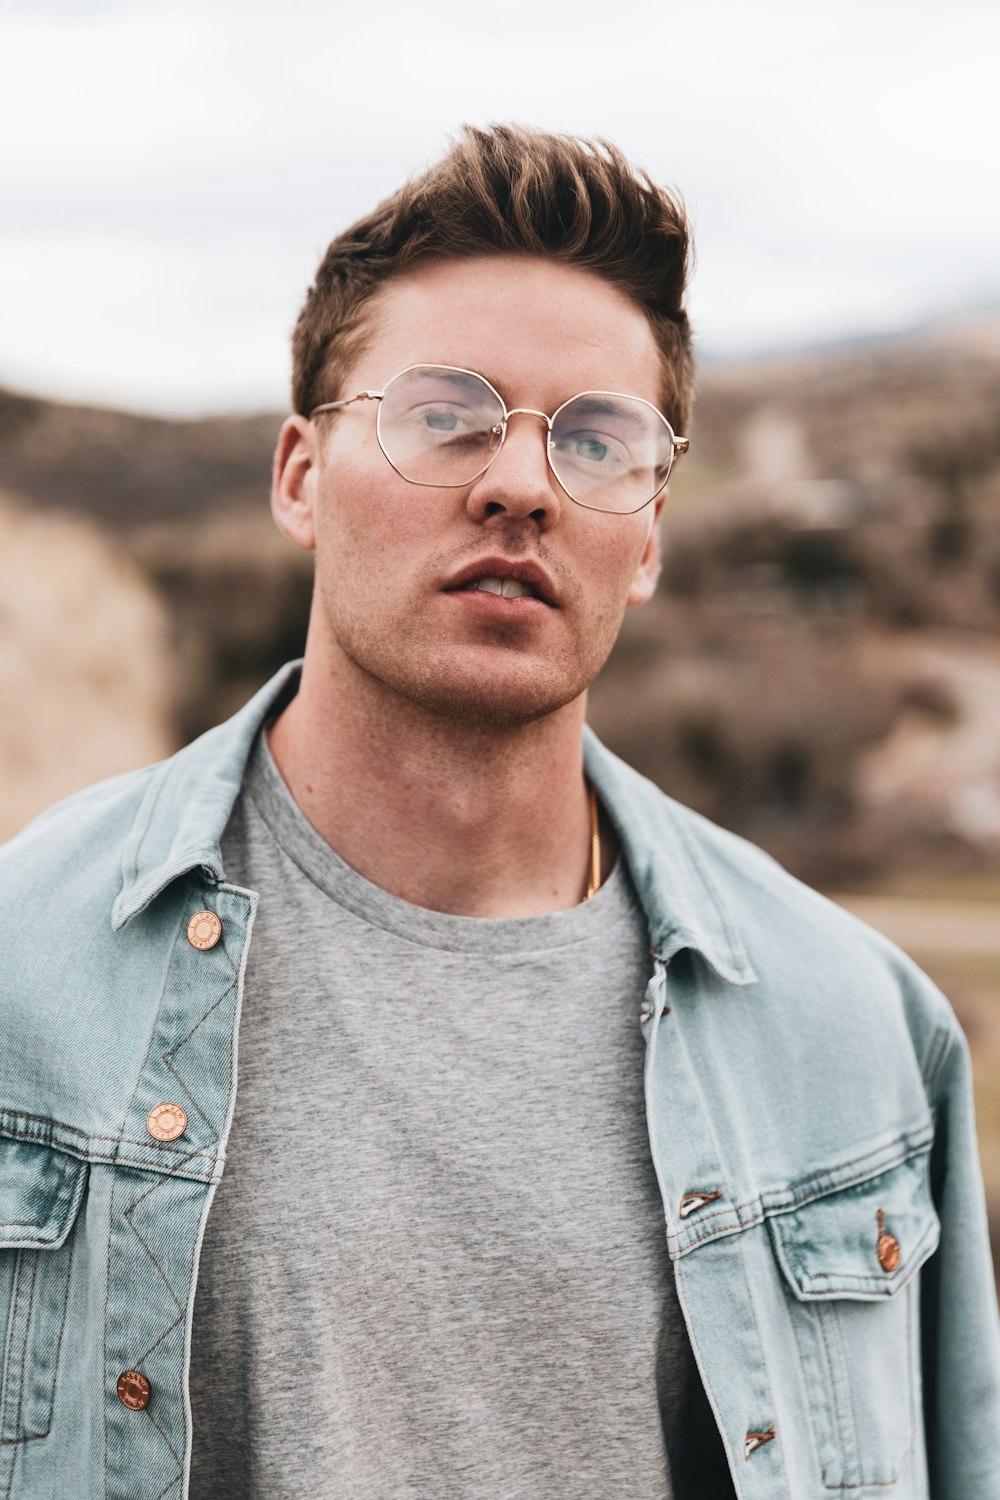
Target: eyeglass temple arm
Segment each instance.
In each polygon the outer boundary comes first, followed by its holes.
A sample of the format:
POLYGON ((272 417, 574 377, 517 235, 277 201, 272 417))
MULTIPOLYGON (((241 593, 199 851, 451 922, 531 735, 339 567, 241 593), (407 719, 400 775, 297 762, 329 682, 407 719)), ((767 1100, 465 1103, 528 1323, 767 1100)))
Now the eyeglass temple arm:
POLYGON ((362 400, 381 400, 385 393, 368 390, 364 390, 349 398, 322 404, 315 407, 309 414, 309 419, 322 412, 338 409, 362 400))
POLYGON ((673 448, 675 456, 678 457, 684 454, 689 450, 690 444, 690 439, 683 437, 675 437, 673 440, 673 448))

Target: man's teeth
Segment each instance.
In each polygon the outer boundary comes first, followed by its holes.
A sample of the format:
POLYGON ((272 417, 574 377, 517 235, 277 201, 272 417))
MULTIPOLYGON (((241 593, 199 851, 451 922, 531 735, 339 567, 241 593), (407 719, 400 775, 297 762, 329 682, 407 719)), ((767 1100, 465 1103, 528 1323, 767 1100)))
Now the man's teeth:
POLYGON ((464 590, 486 592, 506 598, 531 597, 537 597, 537 593, 532 585, 521 580, 510 578, 480 578, 463 586, 464 590))

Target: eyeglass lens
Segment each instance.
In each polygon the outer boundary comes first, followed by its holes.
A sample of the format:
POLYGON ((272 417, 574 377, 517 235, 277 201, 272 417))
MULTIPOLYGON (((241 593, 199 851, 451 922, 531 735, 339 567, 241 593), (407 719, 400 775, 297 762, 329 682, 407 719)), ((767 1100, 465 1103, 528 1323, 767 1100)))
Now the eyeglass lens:
MULTIPOLYGON (((416 366, 389 381, 379 405, 378 436, 385 455, 403 477, 418 484, 458 487, 472 482, 489 466, 503 440, 505 412, 499 397, 481 376, 439 366, 416 366)), ((673 435, 663 416, 639 398, 601 393, 585 393, 573 398, 556 412, 548 439, 548 458, 559 483, 574 500, 592 508, 625 513, 641 508, 664 486, 673 459, 673 435)))

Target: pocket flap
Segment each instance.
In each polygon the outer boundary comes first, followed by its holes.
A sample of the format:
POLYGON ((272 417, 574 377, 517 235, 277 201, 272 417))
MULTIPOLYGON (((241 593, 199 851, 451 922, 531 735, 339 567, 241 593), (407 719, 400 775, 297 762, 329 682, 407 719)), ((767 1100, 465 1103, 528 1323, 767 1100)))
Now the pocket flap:
POLYGON ((775 1251, 793 1293, 799 1300, 845 1298, 878 1301, 891 1296, 910 1279, 936 1248, 940 1237, 940 1224, 927 1186, 928 1158, 926 1151, 857 1184, 828 1193, 787 1212, 775 1213, 768 1220, 775 1251))
POLYGON ((0 1248, 57 1248, 67 1238, 79 1208, 87 1179, 87 1164, 54 1148, 0 1138, 0 1248))

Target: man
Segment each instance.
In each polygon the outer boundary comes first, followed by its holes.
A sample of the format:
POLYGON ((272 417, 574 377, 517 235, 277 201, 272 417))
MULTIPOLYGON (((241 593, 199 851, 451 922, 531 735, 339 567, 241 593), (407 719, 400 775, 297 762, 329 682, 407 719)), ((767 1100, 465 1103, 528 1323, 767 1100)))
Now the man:
POLYGON ((683 298, 688 236, 680 208, 613 149, 516 129, 468 130, 444 160, 330 245, 295 336, 294 408, 276 447, 272 504, 279 528, 316 558, 307 649, 234 718, 161 765, 96 787, 36 820, 0 857, 3 1047, 0 1057, 0 1304, 5 1310, 0 1494, 24 1497, 533 1497, 994 1497, 1000 1493, 996 1314, 964 1041, 946 1001, 902 954, 743 842, 672 802, 607 753, 583 727, 587 689, 609 653, 626 608, 649 599, 658 571, 657 517, 688 426, 692 368, 683 298))

